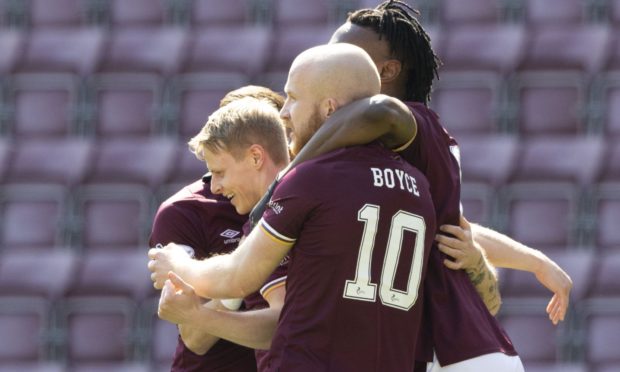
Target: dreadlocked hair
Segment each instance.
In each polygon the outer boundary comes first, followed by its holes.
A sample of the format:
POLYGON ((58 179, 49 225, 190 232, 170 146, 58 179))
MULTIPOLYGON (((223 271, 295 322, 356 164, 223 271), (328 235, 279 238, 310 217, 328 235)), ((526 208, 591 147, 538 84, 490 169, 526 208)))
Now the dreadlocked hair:
POLYGON ((437 76, 437 70, 441 63, 433 49, 428 35, 415 17, 421 13, 404 2, 397 0, 390 0, 382 3, 373 9, 361 9, 349 14, 348 21, 358 26, 370 28, 376 32, 380 38, 386 38, 389 44, 391 54, 401 62, 403 71, 406 75, 406 95, 404 99, 429 104, 433 81, 437 76))

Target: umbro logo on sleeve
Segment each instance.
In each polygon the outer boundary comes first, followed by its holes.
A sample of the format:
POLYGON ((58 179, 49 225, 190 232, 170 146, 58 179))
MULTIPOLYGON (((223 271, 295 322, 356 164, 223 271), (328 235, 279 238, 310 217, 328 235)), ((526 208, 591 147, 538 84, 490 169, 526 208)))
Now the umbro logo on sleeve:
POLYGON ((219 235, 226 238, 233 238, 240 234, 240 232, 235 230, 229 229, 226 230, 219 235))

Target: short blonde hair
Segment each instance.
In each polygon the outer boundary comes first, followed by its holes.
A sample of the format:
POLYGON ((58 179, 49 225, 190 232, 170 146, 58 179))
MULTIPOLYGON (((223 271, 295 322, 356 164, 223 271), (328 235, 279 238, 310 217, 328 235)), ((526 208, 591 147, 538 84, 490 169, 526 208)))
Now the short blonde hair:
POLYGON ((266 87, 253 85, 248 85, 229 92, 220 100, 220 108, 236 100, 247 97, 250 97, 266 101, 276 108, 278 111, 282 109, 284 102, 284 97, 281 95, 266 87))
POLYGON ((188 142, 189 147, 199 160, 204 161, 204 151, 208 150, 212 152, 226 151, 239 160, 243 155, 243 151, 255 143, 262 146, 275 164, 285 164, 288 160, 288 151, 285 130, 277 110, 271 105, 263 100, 247 97, 233 101, 218 109, 208 118, 207 122, 199 133, 188 142))

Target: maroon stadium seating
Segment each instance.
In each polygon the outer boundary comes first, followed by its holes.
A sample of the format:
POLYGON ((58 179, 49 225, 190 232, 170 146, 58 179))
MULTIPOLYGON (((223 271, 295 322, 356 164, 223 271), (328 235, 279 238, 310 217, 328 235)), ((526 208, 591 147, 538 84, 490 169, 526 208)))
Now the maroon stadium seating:
POLYGON ((588 289, 587 296, 591 298, 604 298, 617 299, 620 295, 620 284, 617 279, 617 275, 620 269, 620 249, 617 249, 606 252, 601 252, 598 256, 594 268, 592 278, 588 289))
POLYGON ((48 312, 50 311, 50 304, 40 298, 26 297, 1 297, 0 302, 0 333, 6 337, 0 337, 0 361, 8 363, 34 363, 45 360, 49 352, 49 343, 45 337, 49 328, 48 312))
POLYGON ((250 23, 253 10, 253 0, 229 0, 225 1, 217 0, 193 0, 191 10, 191 14, 192 24, 199 27, 208 26, 232 25, 237 26, 245 25, 250 23))
POLYGON ((168 10, 165 6, 166 2, 157 0, 133 0, 129 1, 123 0, 110 0, 107 8, 109 21, 114 28, 128 28, 146 25, 161 25, 167 18, 167 12, 168 10))
POLYGON ((515 135, 501 134, 479 135, 476 134, 472 135, 462 135, 457 137, 461 153, 461 164, 464 181, 483 182, 495 186, 504 185, 512 173, 516 165, 520 147, 520 142, 515 135))
POLYGON ((470 23, 498 23, 502 16, 502 7, 500 1, 492 0, 476 0, 464 2, 459 0, 442 0, 440 7, 440 19, 443 24, 451 26, 457 24, 470 23))
POLYGON ((18 60, 21 55, 24 41, 24 34, 16 30, 6 29, 1 29, 0 36, 0 50, 3 50, 0 54, 0 73, 5 74, 12 72, 17 63, 18 60))
POLYGON ((88 20, 88 3, 81 0, 29 0, 29 26, 35 28, 48 28, 57 27, 76 26, 85 24, 88 20))
POLYGON ((535 0, 526 0, 524 5, 525 11, 525 20, 528 24, 536 26, 545 26, 551 24, 561 24, 565 25, 574 24, 580 24, 585 20, 586 6, 585 2, 581 0, 547 0, 543 2, 535 0))
POLYGON ((300 0, 271 0, 272 23, 275 27, 286 31, 290 27, 299 27, 300 25, 325 26, 331 21, 331 16, 333 9, 331 9, 331 2, 328 0, 316 0, 312 1, 300 0))

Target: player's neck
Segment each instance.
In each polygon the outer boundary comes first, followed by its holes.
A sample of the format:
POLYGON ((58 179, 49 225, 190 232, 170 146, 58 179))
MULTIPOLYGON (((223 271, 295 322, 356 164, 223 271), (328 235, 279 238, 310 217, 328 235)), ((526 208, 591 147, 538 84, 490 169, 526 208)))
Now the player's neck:
POLYGON ((267 192, 268 189, 271 184, 277 177, 279 172, 285 168, 286 164, 282 165, 277 165, 269 161, 264 164, 264 170, 262 174, 260 186, 261 195, 267 192))
POLYGON ((397 98, 405 102, 406 92, 406 88, 405 84, 399 84, 399 81, 394 81, 389 83, 383 82, 381 88, 381 93, 389 96, 397 98))

